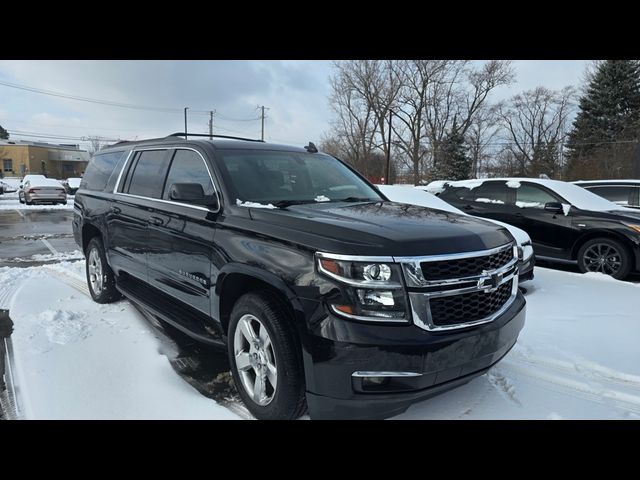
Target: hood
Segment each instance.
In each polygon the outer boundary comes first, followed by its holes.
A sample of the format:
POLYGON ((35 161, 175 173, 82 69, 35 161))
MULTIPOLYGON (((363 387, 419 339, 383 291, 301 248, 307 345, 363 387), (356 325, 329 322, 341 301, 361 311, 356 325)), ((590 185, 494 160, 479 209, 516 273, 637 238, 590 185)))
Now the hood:
POLYGON ((413 256, 443 254, 490 249, 514 241, 507 230, 497 225, 468 216, 419 206, 390 202, 352 204, 338 203, 320 203, 308 205, 292 206, 286 209, 267 209, 249 208, 255 228, 319 251, 357 255, 413 256))

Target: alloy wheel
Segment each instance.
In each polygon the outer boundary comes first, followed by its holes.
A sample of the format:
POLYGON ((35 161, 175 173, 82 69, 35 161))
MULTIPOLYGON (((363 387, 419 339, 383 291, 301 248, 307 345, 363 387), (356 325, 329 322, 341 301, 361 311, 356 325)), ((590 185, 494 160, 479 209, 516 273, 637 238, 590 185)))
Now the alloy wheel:
POLYGON ((92 289, 95 295, 100 295, 102 291, 103 287, 103 277, 102 264, 99 253, 97 249, 93 248, 90 252, 88 262, 89 276, 89 280, 92 289))
POLYGON ((600 272, 609 275, 613 275, 618 272, 622 265, 622 258, 620 253, 616 248, 611 245, 603 243, 595 243, 586 250, 583 255, 584 265, 587 271, 594 272, 600 272))

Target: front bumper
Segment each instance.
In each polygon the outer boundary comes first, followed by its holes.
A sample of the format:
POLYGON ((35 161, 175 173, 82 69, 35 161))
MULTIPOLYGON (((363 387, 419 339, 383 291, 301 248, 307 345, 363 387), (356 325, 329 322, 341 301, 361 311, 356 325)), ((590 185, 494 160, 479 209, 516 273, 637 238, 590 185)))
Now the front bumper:
POLYGON ((531 255, 527 260, 519 261, 518 265, 519 273, 519 283, 522 283, 526 281, 532 280, 534 277, 535 255, 531 255))
POLYGON ((351 322, 329 315, 319 322, 303 341, 309 413, 313 419, 380 419, 402 413, 413 403, 433 396, 465 383, 484 373, 511 349, 524 325, 526 313, 524 298, 519 293, 509 308, 492 322, 458 331, 442 332, 428 332, 412 324, 403 326, 385 326, 351 322), (354 376, 354 372, 403 372, 415 374, 366 391, 361 377, 354 376))

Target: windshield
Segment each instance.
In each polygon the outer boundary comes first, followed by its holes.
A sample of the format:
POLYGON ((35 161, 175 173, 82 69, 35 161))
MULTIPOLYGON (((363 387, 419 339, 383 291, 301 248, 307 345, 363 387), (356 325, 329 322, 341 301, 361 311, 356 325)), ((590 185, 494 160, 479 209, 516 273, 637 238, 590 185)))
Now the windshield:
POLYGON ((310 203, 334 201, 378 201, 383 200, 378 193, 341 162, 330 156, 317 153, 302 153, 281 151, 231 150, 220 150, 222 161, 239 201, 264 204, 301 203, 310 203))

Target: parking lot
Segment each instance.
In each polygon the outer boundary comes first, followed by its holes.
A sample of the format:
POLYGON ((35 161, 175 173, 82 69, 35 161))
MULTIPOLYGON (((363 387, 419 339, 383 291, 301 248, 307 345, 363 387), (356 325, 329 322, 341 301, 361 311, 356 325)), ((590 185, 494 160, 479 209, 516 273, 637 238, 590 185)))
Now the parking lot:
MULTIPOLYGON (((73 240, 71 228, 72 202, 65 208, 28 207, 5 195, 0 201, 0 308, 9 308, 15 325, 12 341, 19 418, 251 418, 234 391, 225 352, 201 346, 179 333, 165 326, 124 300, 106 306, 91 302, 84 278, 84 260, 73 240)), ((528 305, 527 322, 515 348, 487 374, 462 387, 413 406, 397 419, 640 419, 640 353, 635 345, 640 332, 637 313, 640 309, 638 275, 623 283, 598 274, 579 275, 575 267, 538 263, 535 280, 526 284, 528 305), (608 325, 606 339, 602 335, 602 324, 608 325)))

